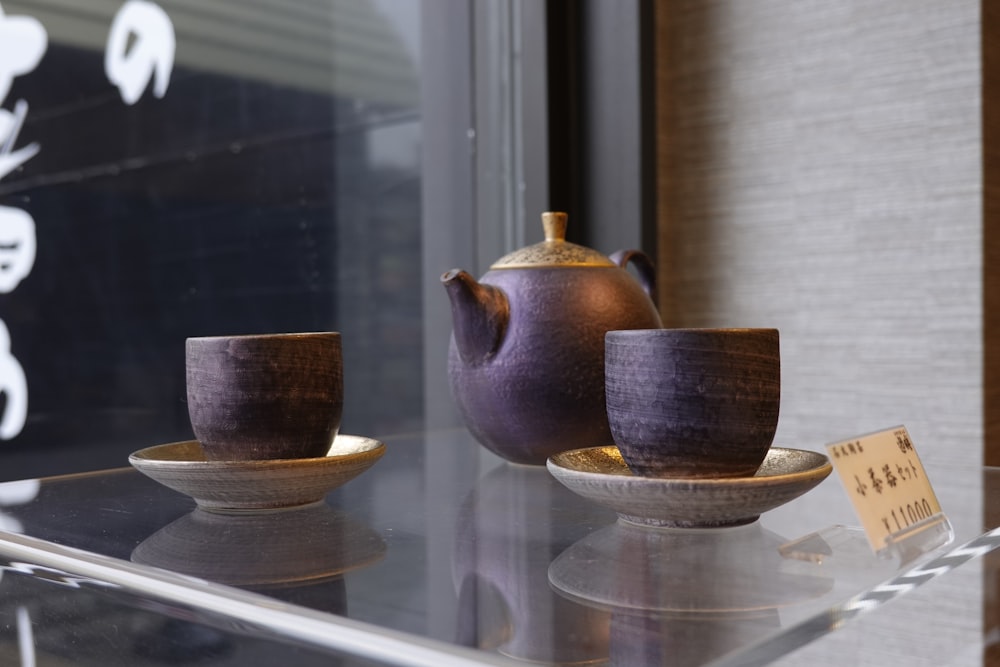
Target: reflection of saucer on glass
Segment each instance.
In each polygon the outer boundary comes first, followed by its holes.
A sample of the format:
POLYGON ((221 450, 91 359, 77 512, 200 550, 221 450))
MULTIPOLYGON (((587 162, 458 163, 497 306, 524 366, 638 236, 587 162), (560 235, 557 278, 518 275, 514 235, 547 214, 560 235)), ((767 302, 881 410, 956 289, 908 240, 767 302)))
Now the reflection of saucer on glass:
POLYGON ((385 554, 386 546, 381 537, 372 529, 323 503, 316 503, 308 506, 266 513, 221 514, 197 509, 161 529, 138 545, 132 553, 132 561, 228 585, 257 588, 318 583, 375 562, 385 554))
POLYGON ((681 478, 636 476, 629 470, 615 445, 567 451, 552 456, 547 463, 549 471, 562 483, 577 494, 613 509, 626 521, 645 525, 687 527, 715 527, 739 525, 754 521, 762 513, 784 504, 809 491, 829 475, 833 468, 825 455, 810 451, 772 447, 755 475, 729 478, 681 478))
POLYGON ((833 589, 834 581, 818 564, 782 558, 777 548, 786 541, 757 523, 722 529, 647 528, 620 521, 574 543, 552 562, 547 573, 552 589, 569 599, 610 613, 609 643, 610 664, 667 664, 685 667, 700 665, 760 641, 781 626, 780 608, 820 597, 833 589))
POLYGON ((385 445, 373 439, 347 435, 338 435, 326 456, 316 458, 243 461, 207 461, 197 440, 160 445, 137 451, 130 455, 129 461, 137 470, 166 486, 194 498, 201 508, 214 511, 258 511, 304 505, 322 500, 328 492, 352 479, 372 466, 384 453, 385 445))
POLYGON ((833 582, 816 564, 782 558, 778 549, 786 540, 755 523, 731 529, 645 529, 623 521, 590 534, 561 553, 551 564, 548 571, 549 581, 556 590, 570 598, 605 610, 643 612, 674 612, 687 615, 761 611, 785 606, 823 595, 832 589, 833 582))

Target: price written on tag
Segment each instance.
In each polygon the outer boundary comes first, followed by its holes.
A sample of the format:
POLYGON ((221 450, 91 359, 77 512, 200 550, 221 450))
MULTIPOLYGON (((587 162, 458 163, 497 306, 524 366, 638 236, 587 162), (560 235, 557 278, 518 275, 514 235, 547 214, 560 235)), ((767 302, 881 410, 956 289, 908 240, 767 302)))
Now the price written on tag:
POLYGON ((906 531, 918 523, 941 513, 940 506, 906 429, 901 426, 891 429, 827 445, 827 451, 861 521, 869 542, 875 552, 889 547, 890 538, 906 531))

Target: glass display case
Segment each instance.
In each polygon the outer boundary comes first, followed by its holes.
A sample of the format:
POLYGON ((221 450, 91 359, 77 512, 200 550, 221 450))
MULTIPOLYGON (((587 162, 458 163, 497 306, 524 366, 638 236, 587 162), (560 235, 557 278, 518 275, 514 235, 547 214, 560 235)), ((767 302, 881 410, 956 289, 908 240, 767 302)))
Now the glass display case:
MULTIPOLYGON (((846 498, 838 480, 830 478, 805 496, 744 526, 722 529, 664 529, 633 526, 561 486, 544 467, 509 464, 487 453, 462 428, 386 439, 386 454, 374 467, 332 492, 319 504, 260 513, 216 513, 198 509, 194 501, 128 468, 0 484, 4 531, 0 536, 0 654, 21 656, 21 664, 205 664, 209 665, 326 664, 470 665, 475 664, 764 664, 796 657, 796 648, 820 646, 841 628, 871 628, 893 615, 891 600, 917 600, 920 622, 904 630, 915 636, 941 622, 968 625, 972 636, 983 638, 979 604, 951 609, 948 596, 919 599, 941 581, 977 582, 1000 537, 957 520, 954 542, 903 558, 876 558, 860 530, 833 523, 846 498), (805 557, 785 547, 801 537, 806 506, 810 523, 827 548, 805 557)), ((967 633, 941 632, 940 642, 961 642, 962 655, 981 655, 981 644, 969 645, 967 633)))

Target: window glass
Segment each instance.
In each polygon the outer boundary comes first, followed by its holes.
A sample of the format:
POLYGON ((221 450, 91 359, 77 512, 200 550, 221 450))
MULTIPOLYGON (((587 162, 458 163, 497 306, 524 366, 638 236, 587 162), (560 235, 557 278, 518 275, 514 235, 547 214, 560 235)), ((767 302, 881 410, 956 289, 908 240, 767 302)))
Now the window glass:
POLYGON ((346 396, 343 431, 373 435, 417 428, 423 423, 423 364, 421 228, 421 3, 399 0, 124 2, 118 3, 0 2, 0 329, 0 382, 3 392, 0 451, 6 479, 126 464, 129 451, 160 442, 190 438, 184 390, 184 340, 187 336, 338 329, 344 334, 346 396))

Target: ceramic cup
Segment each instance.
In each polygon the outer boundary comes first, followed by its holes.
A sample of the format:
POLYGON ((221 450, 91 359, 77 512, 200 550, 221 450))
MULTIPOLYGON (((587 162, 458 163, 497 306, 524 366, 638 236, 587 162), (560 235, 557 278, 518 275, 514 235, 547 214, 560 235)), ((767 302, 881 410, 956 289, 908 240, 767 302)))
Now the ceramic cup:
POLYGON ((343 404, 342 354, 340 333, 320 332, 187 338, 186 344, 186 368, 188 411, 194 433, 208 460, 255 460, 318 457, 326 455, 339 429, 343 404))
POLYGON ((607 412, 613 439, 633 474, 646 476, 707 478, 752 475, 764 460, 776 432, 780 399, 779 333, 776 329, 668 329, 607 332, 605 343, 605 371, 607 412))

